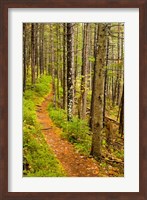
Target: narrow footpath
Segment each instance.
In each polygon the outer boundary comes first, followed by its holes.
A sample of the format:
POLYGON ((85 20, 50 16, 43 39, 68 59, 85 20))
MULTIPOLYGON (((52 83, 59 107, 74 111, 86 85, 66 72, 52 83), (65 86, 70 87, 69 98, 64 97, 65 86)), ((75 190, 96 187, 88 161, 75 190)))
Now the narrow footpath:
POLYGON ((52 98, 52 94, 49 94, 45 99, 41 105, 42 106, 38 106, 36 111, 39 123, 42 125, 42 131, 45 136, 47 142, 52 149, 58 160, 59 160, 63 167, 68 177, 97 177, 99 173, 98 165, 96 161, 92 158, 87 157, 80 154, 75 150, 73 145, 65 139, 61 138, 60 133, 61 133, 61 129, 55 126, 53 122, 49 116, 49 114, 47 110, 48 105, 52 98))

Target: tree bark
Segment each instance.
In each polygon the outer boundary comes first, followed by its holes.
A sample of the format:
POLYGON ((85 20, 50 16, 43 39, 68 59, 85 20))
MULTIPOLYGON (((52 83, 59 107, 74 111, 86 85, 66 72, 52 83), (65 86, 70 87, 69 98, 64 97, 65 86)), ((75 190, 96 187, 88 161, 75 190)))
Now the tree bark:
POLYGON ((103 116, 103 125, 104 127, 105 116, 106 104, 107 90, 107 68, 108 64, 109 52, 109 37, 107 37, 106 44, 106 67, 105 71, 104 84, 104 101, 103 116))
POLYGON ((86 115, 86 111, 87 95, 87 73, 89 61, 88 60, 88 49, 89 45, 88 42, 89 32, 88 34, 89 30, 89 25, 87 22, 85 25, 84 23, 84 28, 83 45, 82 62, 82 70, 81 77, 82 75, 81 86, 81 98, 82 108, 81 106, 82 110, 81 109, 82 113, 81 115, 82 119, 85 119, 86 115))
POLYGON ((59 30, 59 26, 57 23, 56 28, 56 37, 57 43, 56 41, 57 46, 56 44, 57 49, 56 56, 57 72, 57 82, 56 86, 57 90, 57 98, 59 101, 59 66, 60 68, 59 61, 59 34, 60 34, 59 30))
MULTIPOLYGON (((93 122, 94 110, 95 104, 94 99, 95 101, 94 96, 94 91, 96 90, 95 85, 95 73, 93 73, 92 84, 92 90, 91 103, 90 114, 89 125, 92 131, 93 129, 93 122)), ((93 68, 93 72, 95 72, 96 62, 98 49, 98 45, 99 29, 99 25, 97 24, 95 24, 94 39, 94 55, 93 55, 95 59, 93 68)))
POLYGON ((66 23, 64 23, 63 26, 63 107, 66 111, 67 107, 67 68, 66 63, 67 65, 66 54, 66 23))
POLYGON ((52 80, 52 84, 53 98, 53 104, 56 109, 56 94, 55 79, 55 65, 54 50, 54 37, 53 28, 53 24, 51 24, 50 27, 50 32, 51 36, 50 34, 51 39, 50 37, 51 43, 51 70, 52 80))
POLYGON ((40 75, 44 74, 44 51, 43 53, 44 49, 44 24, 40 24, 40 75))
POLYGON ((121 101, 121 105, 120 118, 119 132, 121 134, 121 138, 123 136, 124 128, 124 86, 123 89, 121 101))
POLYGON ((95 76, 95 82, 94 80, 95 87, 98 90, 93 90, 94 94, 94 99, 95 103, 93 119, 93 129, 92 146, 91 153, 97 160, 101 159, 101 135, 103 127, 103 104, 104 98, 103 100, 104 88, 104 73, 105 57, 106 51, 105 53, 106 45, 106 38, 105 24, 101 23, 99 25, 99 46, 97 55, 96 59, 95 76))
POLYGON ((32 84, 35 84, 35 47, 34 32, 35 32, 34 23, 32 23, 31 26, 31 80, 32 84))
POLYGON ((72 32, 73 33, 72 25, 73 27, 72 23, 67 23, 67 117, 68 121, 71 121, 72 120, 73 112, 73 92, 74 88, 73 83, 73 54, 72 52, 73 42, 72 32))
POLYGON ((26 25, 24 22, 23 27, 23 91, 25 91, 26 87, 26 25))

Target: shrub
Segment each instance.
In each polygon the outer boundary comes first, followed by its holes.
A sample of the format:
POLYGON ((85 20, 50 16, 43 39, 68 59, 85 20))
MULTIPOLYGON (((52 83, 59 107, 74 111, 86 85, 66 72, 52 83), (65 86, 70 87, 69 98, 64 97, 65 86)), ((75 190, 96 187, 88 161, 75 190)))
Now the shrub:
POLYGON ((35 105, 33 101, 30 99, 24 99, 23 102, 23 120, 24 124, 33 125, 35 125, 36 119, 35 105))
POLYGON ((91 137, 89 128, 86 121, 80 119, 76 117, 73 117, 72 121, 67 121, 67 115, 65 110, 58 108, 55 110, 53 106, 53 104, 49 104, 48 108, 49 114, 51 118, 58 127, 62 128, 62 136, 63 138, 67 138, 69 141, 70 142, 74 144, 76 148, 80 152, 85 154, 89 154, 90 153, 91 141, 91 137))
POLYGON ((51 77, 47 76, 43 76, 39 78, 35 85, 34 90, 37 94, 37 96, 41 96, 41 97, 49 93, 50 91, 49 83, 51 82, 51 77))
POLYGON ((55 123, 58 127, 62 128, 64 123, 66 122, 66 117, 67 119, 66 115, 66 112, 63 110, 59 108, 58 108, 55 110, 52 103, 50 103, 48 107, 48 109, 50 116, 55 123))
POLYGON ((30 90, 32 89, 27 89, 24 94, 23 97, 25 100, 28 99, 33 99, 34 97, 34 91, 30 90))

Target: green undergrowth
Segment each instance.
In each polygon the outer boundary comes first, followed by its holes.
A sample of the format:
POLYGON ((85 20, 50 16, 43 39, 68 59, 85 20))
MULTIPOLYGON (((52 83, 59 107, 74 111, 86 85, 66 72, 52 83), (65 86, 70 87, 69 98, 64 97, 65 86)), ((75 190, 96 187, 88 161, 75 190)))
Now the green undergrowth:
POLYGON ((50 88, 49 85, 51 82, 51 77, 47 76, 42 76, 36 83, 32 88, 28 86, 23 96, 23 175, 29 177, 61 177, 65 176, 65 173, 62 168, 59 162, 52 151, 49 147, 41 131, 41 127, 37 121, 37 118, 35 110, 36 109, 36 105, 40 105, 46 95, 50 92, 50 88))
POLYGON ((113 107, 112 102, 110 99, 107 99, 106 104, 106 110, 107 114, 111 117, 110 118, 116 121, 118 121, 118 117, 119 107, 118 105, 114 105, 113 107))
POLYGON ((81 154, 89 155, 91 149, 91 145, 92 139, 90 131, 86 121, 80 119, 76 117, 73 117, 72 121, 67 121, 67 115, 65 110, 58 108, 55 109, 52 103, 50 103, 48 107, 48 109, 49 115, 56 125, 57 126, 62 129, 62 134, 60 135, 64 138, 65 138, 74 145, 78 152, 83 153, 81 154))

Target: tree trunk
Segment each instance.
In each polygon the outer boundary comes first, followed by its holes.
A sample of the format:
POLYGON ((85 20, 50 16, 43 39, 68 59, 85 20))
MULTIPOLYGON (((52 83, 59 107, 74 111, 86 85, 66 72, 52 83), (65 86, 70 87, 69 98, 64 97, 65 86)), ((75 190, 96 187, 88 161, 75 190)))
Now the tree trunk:
POLYGON ((66 111, 67 107, 67 65, 66 67, 67 62, 66 57, 66 23, 64 23, 63 26, 64 26, 63 31, 63 107, 66 111))
MULTIPOLYGON (((95 101, 94 96, 94 91, 96 90, 95 85, 95 73, 93 73, 92 84, 92 92, 91 101, 90 116, 89 125, 92 131, 93 129, 93 124, 94 108, 95 104, 94 99, 95 101)), ((93 68, 93 72, 95 72, 96 63, 96 59, 98 50, 98 43, 99 29, 99 25, 97 24, 95 24, 94 39, 94 55, 93 55, 95 59, 93 68)))
POLYGON ((57 98, 59 102, 59 65, 60 67, 59 62, 59 33, 60 35, 59 30, 59 26, 57 23, 56 28, 56 34, 57 46, 56 44, 57 50, 56 54, 57 58, 56 56, 57 71, 57 82, 56 86, 57 90, 57 98))
POLYGON ((44 47, 44 24, 40 24, 40 75, 44 74, 44 51, 43 53, 44 47))
POLYGON ((23 91, 25 91, 26 87, 26 25, 24 22, 23 27, 23 91))
MULTIPOLYGON (((37 68, 38 62, 38 23, 35 23, 35 65, 37 68)), ((38 77, 38 76, 37 75, 37 77, 38 77)))
POLYGON ((31 28, 31 80, 32 84, 35 84, 35 47, 34 32, 35 32, 34 23, 32 23, 31 28))
POLYGON ((76 30, 75 45, 75 74, 74 81, 75 79, 74 84, 74 96, 76 96, 77 90, 77 82, 78 68, 78 41, 79 31, 79 27, 78 26, 80 25, 77 24, 76 30))
POLYGON ((121 134, 121 138, 123 136, 124 128, 124 86, 123 89, 121 101, 121 105, 120 118, 119 132, 121 134))
POLYGON ((55 109, 56 107, 56 95, 55 80, 55 65, 54 50, 54 35, 53 30, 53 26, 51 23, 50 28, 50 32, 51 36, 50 34, 51 39, 50 37, 51 43, 51 70, 52 80, 52 84, 53 98, 53 102, 55 109))
MULTIPOLYGON (((114 105, 114 99, 115 101, 114 96, 114 76, 113 65, 112 67, 112 105, 114 105)), ((114 51, 113 38, 112 39, 112 59, 114 59, 114 51)))
MULTIPOLYGON (((119 101, 120 91, 120 86, 121 72, 122 71, 118 70, 118 74, 117 77, 118 75, 117 88, 117 92, 116 101, 117 105, 119 105, 119 101)), ((120 69, 120 65, 119 67, 120 63, 120 25, 118 22, 118 45, 117 43, 118 47, 118 69, 120 69)))
POLYGON ((106 48, 106 67, 105 71, 104 84, 104 101, 103 116, 103 127, 104 125, 105 117, 106 105, 107 91, 107 68, 108 64, 109 52, 109 37, 107 37, 106 48))
POLYGON ((95 78, 94 85, 95 83, 95 88, 99 88, 97 90, 93 90, 94 94, 94 99, 95 105, 93 114, 93 129, 92 146, 91 153, 98 161, 101 157, 101 134, 103 127, 103 104, 104 98, 103 100, 104 88, 104 74, 105 56, 106 52, 105 51, 106 38, 105 34, 105 24, 100 23, 99 26, 99 46, 97 55, 96 60, 95 74, 95 78))
POLYGON ((72 54, 73 41, 72 32, 73 34, 72 25, 73 27, 72 23, 67 23, 67 117, 68 121, 72 120, 73 112, 73 92, 74 88, 73 83, 73 52, 72 54))
POLYGON ((85 24, 84 25, 84 29, 83 44, 82 62, 82 71, 81 76, 82 74, 81 87, 81 98, 82 108, 81 112, 82 110, 82 116, 81 114, 82 119, 85 119, 86 115, 86 110, 87 94, 87 73, 89 61, 88 60, 88 51, 89 43, 88 45, 89 32, 88 34, 89 30, 89 24, 87 23, 85 24))

